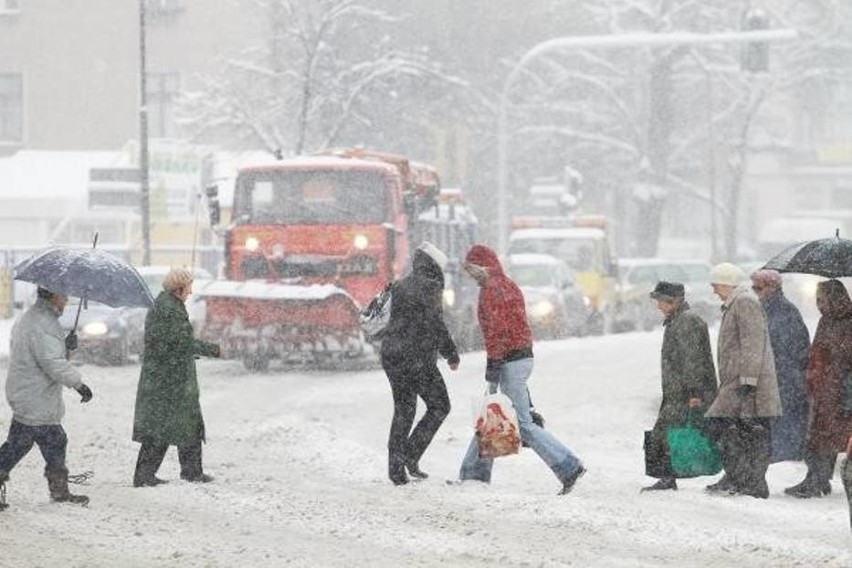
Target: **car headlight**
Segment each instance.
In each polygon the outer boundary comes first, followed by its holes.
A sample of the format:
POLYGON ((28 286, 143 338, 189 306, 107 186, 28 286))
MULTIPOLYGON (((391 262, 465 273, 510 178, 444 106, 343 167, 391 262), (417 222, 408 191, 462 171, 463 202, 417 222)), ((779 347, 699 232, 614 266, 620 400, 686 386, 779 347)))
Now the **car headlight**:
POLYGON ((454 306, 455 302, 455 294, 454 290, 450 289, 445 289, 443 292, 443 300, 445 305, 450 307, 454 306))
POLYGON ((532 316, 537 318, 541 318, 549 316, 554 310, 554 305, 549 301, 541 301, 536 303, 532 306, 530 311, 532 316))
POLYGON ((365 250, 369 244, 369 239, 364 234, 359 234, 354 237, 353 242, 353 246, 358 250, 365 250))
POLYGON ((90 336, 101 336, 107 334, 108 330, 108 326, 102 322, 91 322, 86 324, 82 328, 82 334, 90 336))
POLYGON ((592 307, 592 302, 589 296, 583 295, 582 300, 585 307, 588 308, 592 307))

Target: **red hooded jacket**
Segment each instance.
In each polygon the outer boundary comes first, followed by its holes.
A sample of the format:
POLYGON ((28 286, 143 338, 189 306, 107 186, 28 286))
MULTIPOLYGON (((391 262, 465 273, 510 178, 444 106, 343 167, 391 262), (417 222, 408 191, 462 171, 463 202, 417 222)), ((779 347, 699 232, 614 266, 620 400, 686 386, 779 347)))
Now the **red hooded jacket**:
POLYGON ((488 280, 481 286, 478 303, 478 319, 484 338, 489 367, 509 361, 532 357, 532 336, 525 310, 524 298, 520 289, 505 273, 495 252, 485 245, 475 245, 469 250, 465 262, 485 268, 488 272, 488 280))

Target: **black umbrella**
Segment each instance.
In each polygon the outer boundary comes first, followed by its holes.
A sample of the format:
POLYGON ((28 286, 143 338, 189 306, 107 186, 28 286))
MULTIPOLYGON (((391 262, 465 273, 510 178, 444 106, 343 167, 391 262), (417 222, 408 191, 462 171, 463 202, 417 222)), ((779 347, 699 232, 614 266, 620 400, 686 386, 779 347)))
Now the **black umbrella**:
POLYGON ((791 246, 781 252, 767 262, 764 268, 786 273, 800 273, 817 275, 832 278, 847 277, 852 276, 852 240, 839 238, 839 230, 834 237, 803 242, 791 246))
POLYGON ((100 302, 112 307, 141 307, 150 308, 153 304, 153 299, 143 279, 134 268, 121 259, 107 252, 97 249, 71 248, 56 246, 38 252, 15 267, 15 279, 32 283, 58 294, 77 297, 100 302))

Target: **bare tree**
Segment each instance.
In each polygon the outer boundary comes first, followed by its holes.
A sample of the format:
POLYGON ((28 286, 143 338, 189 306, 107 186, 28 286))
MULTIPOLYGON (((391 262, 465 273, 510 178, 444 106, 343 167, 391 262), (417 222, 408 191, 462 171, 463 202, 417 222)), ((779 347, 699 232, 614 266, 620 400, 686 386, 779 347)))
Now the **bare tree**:
POLYGON ((219 75, 202 78, 204 88, 184 95, 181 106, 184 125, 200 136, 214 132, 235 133, 250 146, 260 145, 271 151, 298 154, 308 149, 321 149, 337 143, 347 128, 372 128, 375 118, 397 99, 414 96, 424 82, 440 82, 460 87, 463 82, 445 73, 430 60, 425 50, 399 50, 392 34, 397 18, 360 0, 258 0, 258 6, 268 14, 269 29, 264 44, 247 47, 243 52, 223 61, 219 75))

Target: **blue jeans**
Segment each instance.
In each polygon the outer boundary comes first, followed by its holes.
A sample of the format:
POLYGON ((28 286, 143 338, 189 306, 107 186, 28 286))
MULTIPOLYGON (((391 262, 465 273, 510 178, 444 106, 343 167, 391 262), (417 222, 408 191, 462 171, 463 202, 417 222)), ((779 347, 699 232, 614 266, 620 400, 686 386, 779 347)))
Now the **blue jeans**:
POLYGON ((0 471, 10 472, 17 464, 31 449, 33 445, 37 444, 46 463, 45 472, 61 470, 65 468, 67 437, 63 427, 58 425, 28 426, 12 420, 6 442, 0 448, 0 471))
MULTIPOLYGON (((548 431, 533 423, 530 413, 530 400, 527 382, 533 368, 533 358, 527 358, 506 363, 501 367, 499 385, 500 391, 511 399, 518 418, 521 437, 524 443, 538 455, 553 472, 563 484, 581 465, 577 457, 548 431)), ((460 469, 460 479, 490 482, 493 463, 493 458, 479 458, 478 439, 474 436, 467 450, 460 469)), ((497 385, 490 383, 489 388, 490 392, 496 392, 497 385)))

